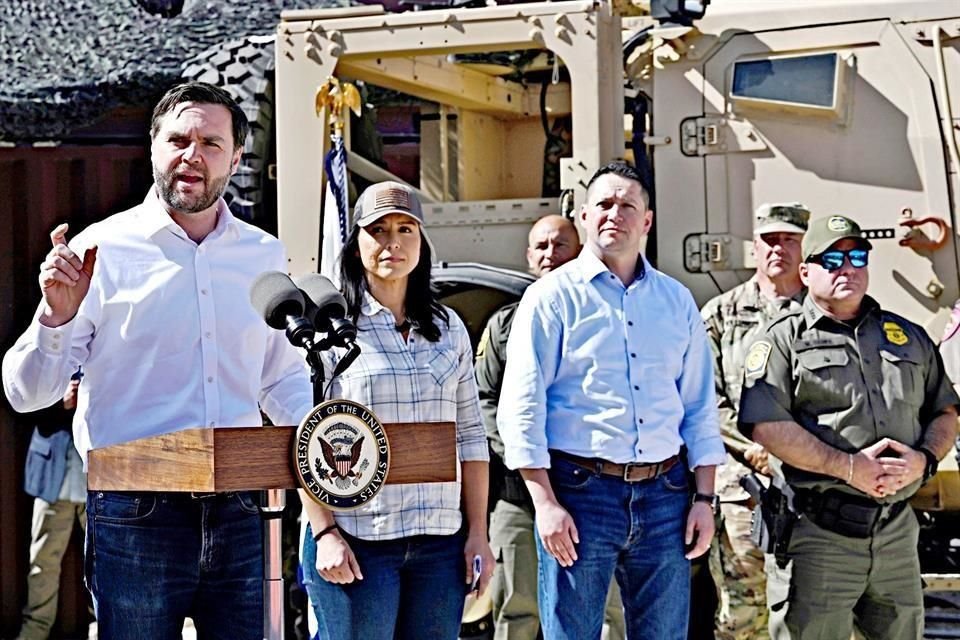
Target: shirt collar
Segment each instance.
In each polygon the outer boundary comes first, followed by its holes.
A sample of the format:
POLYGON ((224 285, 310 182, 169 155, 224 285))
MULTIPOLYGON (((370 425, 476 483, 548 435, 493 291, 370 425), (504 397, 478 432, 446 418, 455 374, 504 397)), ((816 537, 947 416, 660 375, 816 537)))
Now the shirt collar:
MULTIPOLYGON (((161 203, 154 184, 150 189, 144 201, 143 231, 146 237, 151 237, 163 229, 169 229, 179 235, 184 234, 161 203)), ((217 223, 214 229, 206 238, 213 239, 229 231, 236 238, 239 232, 236 218, 233 215, 226 203, 221 196, 217 203, 217 223)))
MULTIPOLYGON (((576 259, 579 270, 585 282, 589 282, 599 275, 605 273, 612 273, 606 265, 591 251, 588 248, 584 247, 576 259)), ((645 279, 651 269, 645 258, 642 254, 638 254, 638 262, 640 266, 640 272, 631 284, 633 284, 645 279)))
POLYGON ((362 303, 360 309, 360 313, 365 316, 372 317, 382 312, 387 310, 368 290, 364 289, 362 299, 362 303))
MULTIPOLYGON (((829 321, 838 324, 847 324, 845 323, 840 323, 827 315, 814 301, 812 297, 808 295, 803 301, 802 306, 802 310, 808 327, 812 327, 825 318, 829 321)), ((872 314, 879 312, 880 308, 879 304, 869 295, 865 295, 861 303, 861 307, 854 324, 858 325, 867 317, 872 314)))

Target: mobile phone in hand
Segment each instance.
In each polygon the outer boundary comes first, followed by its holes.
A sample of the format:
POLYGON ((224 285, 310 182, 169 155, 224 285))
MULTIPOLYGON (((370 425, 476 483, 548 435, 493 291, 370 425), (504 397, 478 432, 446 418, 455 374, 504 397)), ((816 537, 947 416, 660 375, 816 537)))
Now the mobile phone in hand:
POLYGON ((476 554, 473 559, 473 576, 470 591, 473 592, 479 592, 480 579, 482 571, 482 557, 476 554))

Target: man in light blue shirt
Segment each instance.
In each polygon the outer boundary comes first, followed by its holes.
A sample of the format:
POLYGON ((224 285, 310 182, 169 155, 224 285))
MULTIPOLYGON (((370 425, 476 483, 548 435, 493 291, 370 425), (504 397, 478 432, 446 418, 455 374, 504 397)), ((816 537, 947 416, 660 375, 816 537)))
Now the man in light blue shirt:
POLYGON ((714 532, 714 471, 725 459, 715 400, 711 353, 699 311, 688 289, 649 265, 639 252, 654 216, 635 168, 616 161, 598 170, 588 185, 586 200, 579 215, 587 237, 581 256, 530 285, 517 311, 507 349, 507 363, 498 414, 507 467, 520 469, 535 506, 540 567, 539 602, 544 635, 548 640, 600 638, 605 596, 612 575, 621 587, 628 637, 685 640, 689 605, 689 560, 706 552, 714 532), (687 469, 694 469, 695 491, 690 490, 687 469))

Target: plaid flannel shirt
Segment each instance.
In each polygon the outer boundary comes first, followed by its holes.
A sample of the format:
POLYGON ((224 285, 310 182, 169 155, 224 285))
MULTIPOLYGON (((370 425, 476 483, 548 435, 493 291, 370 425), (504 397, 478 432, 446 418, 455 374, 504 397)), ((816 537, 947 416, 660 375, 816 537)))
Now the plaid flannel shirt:
MULTIPOLYGON (((489 460, 474 374, 471 341, 462 320, 449 307, 449 328, 440 323, 442 333, 439 341, 433 344, 412 329, 406 341, 396 329, 394 315, 367 293, 357 323, 361 354, 348 370, 332 381, 326 397, 349 399, 370 408, 381 422, 456 422, 457 457, 462 461, 489 460)), ((335 514, 336 523, 347 533, 366 540, 385 540, 417 535, 448 535, 457 532, 462 526, 460 473, 456 482, 385 485, 376 497, 358 509, 335 514)), ((324 353, 324 367, 327 381, 343 350, 324 353)))

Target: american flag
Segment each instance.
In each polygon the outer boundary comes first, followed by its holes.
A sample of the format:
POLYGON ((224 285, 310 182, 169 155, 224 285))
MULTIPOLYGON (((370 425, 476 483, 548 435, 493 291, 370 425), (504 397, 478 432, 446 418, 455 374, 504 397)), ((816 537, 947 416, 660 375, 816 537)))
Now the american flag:
POLYGON ((339 257, 347 237, 348 219, 348 185, 346 153, 342 136, 334 133, 331 137, 331 148, 324 160, 324 168, 327 180, 327 185, 323 213, 322 238, 320 273, 330 279, 339 288, 339 257))

